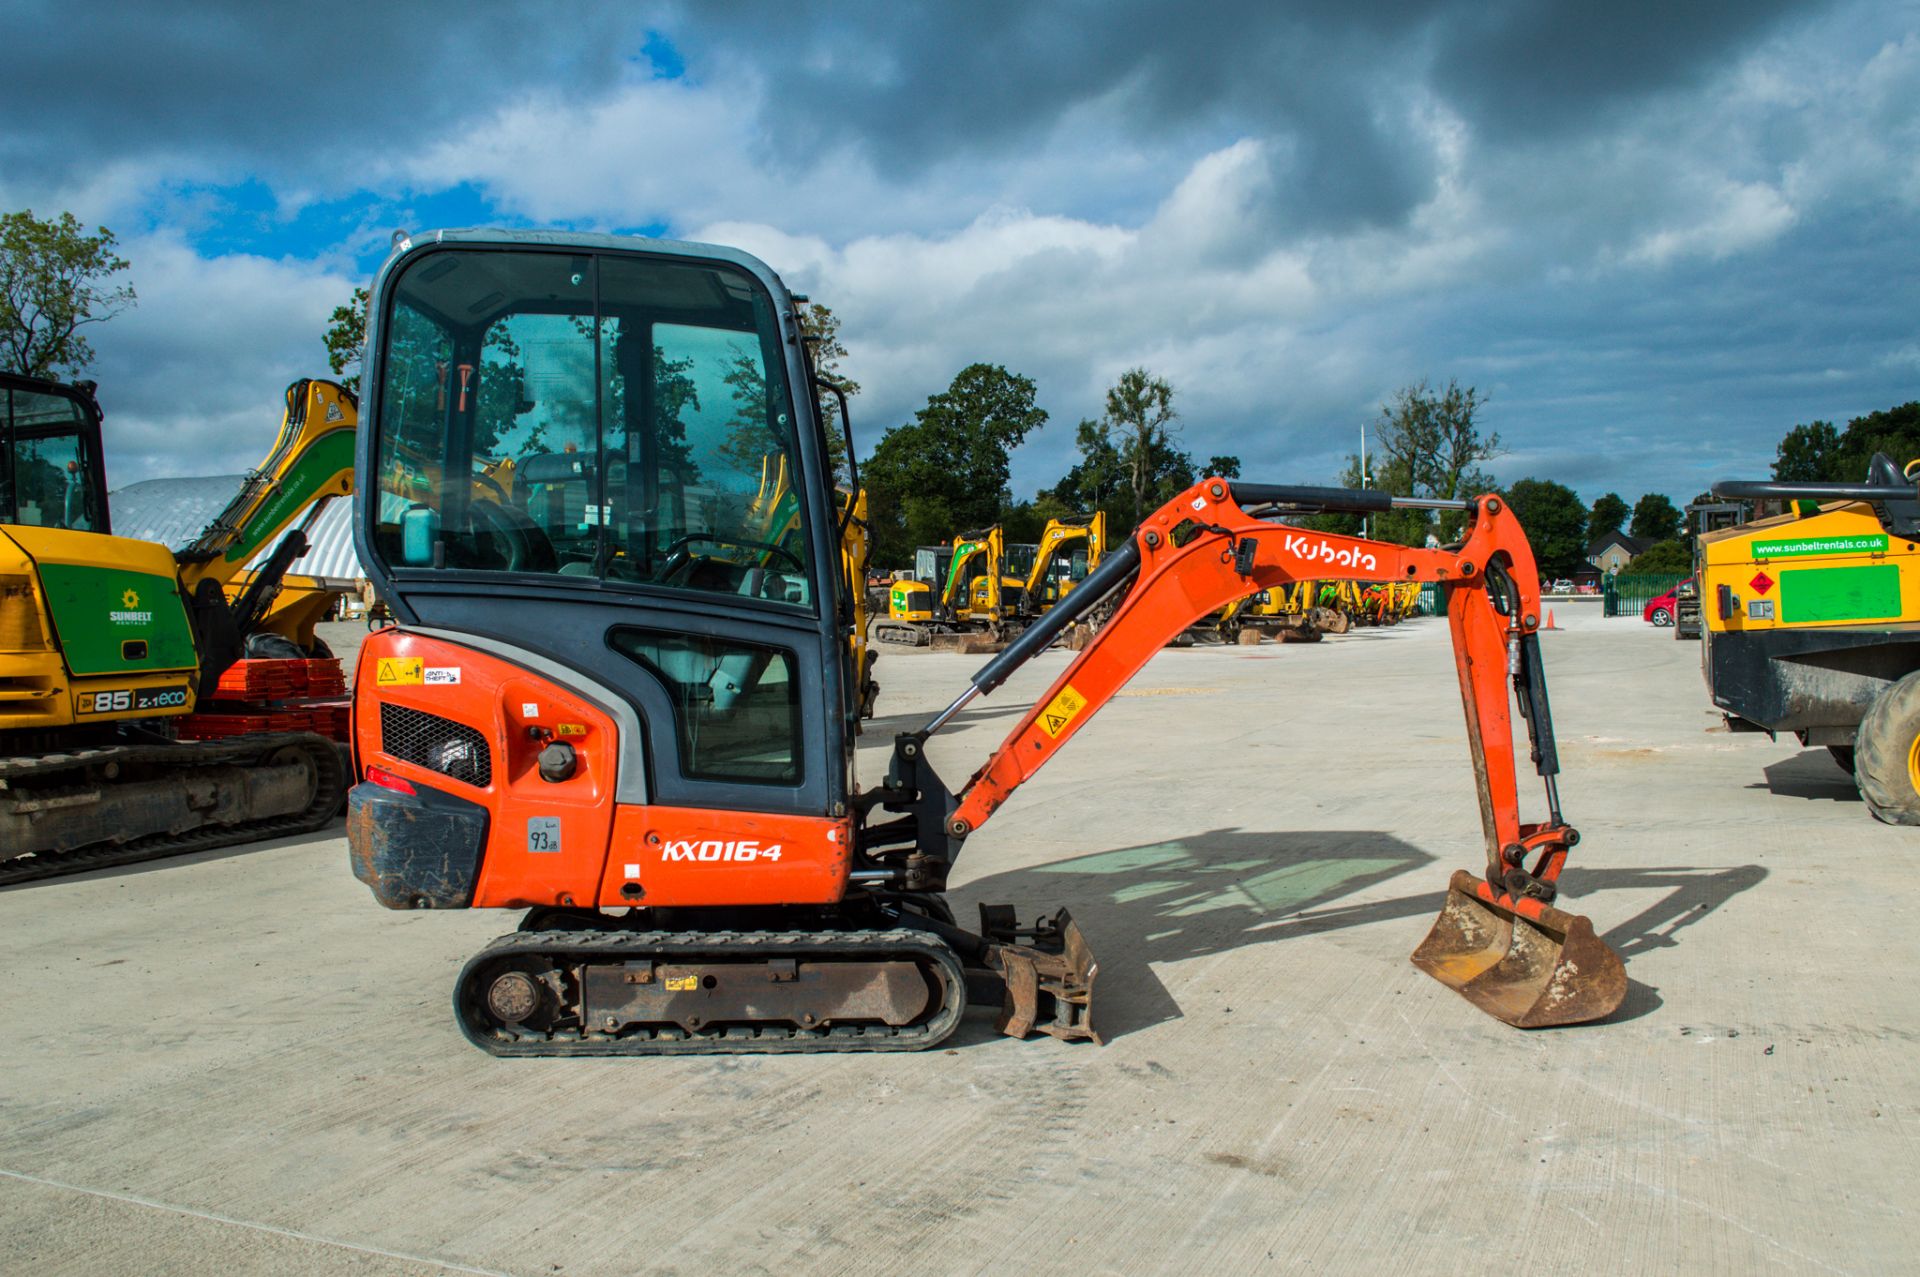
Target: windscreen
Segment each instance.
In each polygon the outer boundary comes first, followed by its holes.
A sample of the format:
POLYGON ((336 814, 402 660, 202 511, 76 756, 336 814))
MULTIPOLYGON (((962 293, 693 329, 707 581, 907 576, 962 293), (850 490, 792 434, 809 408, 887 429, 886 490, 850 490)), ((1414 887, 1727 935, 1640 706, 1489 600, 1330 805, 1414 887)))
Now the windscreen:
POLYGON ((723 264, 599 254, 454 249, 424 253, 398 277, 383 327, 377 454, 379 502, 374 543, 389 568, 534 573, 744 595, 779 604, 812 608, 795 426, 771 299, 752 277, 723 264))
POLYGON ((0 522, 81 531, 99 531, 105 502, 95 483, 94 434, 90 419, 78 402, 68 396, 9 386, 0 390, 4 418, 0 420, 0 522))

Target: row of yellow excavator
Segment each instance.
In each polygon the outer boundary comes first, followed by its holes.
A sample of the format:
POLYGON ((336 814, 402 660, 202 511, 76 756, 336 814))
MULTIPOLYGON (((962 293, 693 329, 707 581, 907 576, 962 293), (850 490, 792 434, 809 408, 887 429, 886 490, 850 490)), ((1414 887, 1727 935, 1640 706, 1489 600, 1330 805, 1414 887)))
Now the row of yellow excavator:
POLYGON ((1008 544, 1001 525, 960 533, 947 545, 920 547, 912 572, 893 582, 889 590, 887 616, 873 627, 876 639, 887 644, 973 652, 996 651, 1060 601, 1098 566, 1106 545, 1106 515, 1097 512, 1086 519, 1050 519, 1037 542, 1008 544))

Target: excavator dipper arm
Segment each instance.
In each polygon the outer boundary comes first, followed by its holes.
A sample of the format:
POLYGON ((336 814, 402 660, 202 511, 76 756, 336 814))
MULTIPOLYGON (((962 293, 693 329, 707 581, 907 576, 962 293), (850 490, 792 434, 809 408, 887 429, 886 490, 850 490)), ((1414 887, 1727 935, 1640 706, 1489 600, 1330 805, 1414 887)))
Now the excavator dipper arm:
POLYGON ((1610 1014, 1625 994, 1624 969, 1584 918, 1551 908, 1565 860, 1579 835, 1562 820, 1553 779, 1558 770, 1538 641, 1538 575, 1524 532, 1501 498, 1484 496, 1465 504, 1472 519, 1461 542, 1443 549, 1411 548, 1256 519, 1245 507, 1385 511, 1396 502, 1388 494, 1242 484, 1209 478, 1158 510, 1078 589, 975 676, 968 691, 921 732, 903 736, 896 746, 895 783, 919 784, 919 851, 929 853, 930 798, 943 810, 947 857, 1084 726, 1157 651, 1194 621, 1259 589, 1280 589, 1305 578, 1435 582, 1444 586, 1487 852, 1485 878, 1457 874, 1440 920, 1414 962, 1502 1020, 1526 1026, 1578 1022, 1610 1014), (1112 616, 956 796, 947 798, 923 763, 923 742, 974 696, 990 692, 1085 609, 1131 576, 1112 616), (1530 824, 1520 820, 1511 705, 1517 702, 1528 725, 1534 766, 1546 785, 1547 818, 1530 824))

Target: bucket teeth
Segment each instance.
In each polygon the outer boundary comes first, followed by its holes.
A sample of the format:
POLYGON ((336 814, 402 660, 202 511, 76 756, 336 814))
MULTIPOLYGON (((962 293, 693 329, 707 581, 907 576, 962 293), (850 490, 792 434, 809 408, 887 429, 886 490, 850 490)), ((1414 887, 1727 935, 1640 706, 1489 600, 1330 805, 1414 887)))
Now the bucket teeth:
POLYGON ((1530 1028, 1581 1023, 1604 1018, 1618 1008, 1627 990, 1623 961, 1595 932, 1589 918, 1542 905, 1534 918, 1482 898, 1480 881, 1465 871, 1455 872, 1439 919, 1411 958, 1413 964, 1456 991, 1487 1014, 1515 1027, 1530 1028))

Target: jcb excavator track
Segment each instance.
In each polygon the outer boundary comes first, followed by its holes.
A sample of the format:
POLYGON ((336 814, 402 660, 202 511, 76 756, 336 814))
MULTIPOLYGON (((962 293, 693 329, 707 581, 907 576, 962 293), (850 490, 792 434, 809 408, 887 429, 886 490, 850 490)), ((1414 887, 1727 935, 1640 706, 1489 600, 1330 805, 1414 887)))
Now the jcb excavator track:
POLYGON ((966 983, 960 959, 939 937, 922 931, 766 932, 534 931, 501 936, 469 961, 455 984, 455 1016, 468 1039, 499 1056, 629 1056, 698 1053, 769 1053, 919 1050, 939 1044, 954 1030, 966 1005, 966 983))
POLYGON ((304 807, 291 813, 235 823, 207 824, 178 833, 158 832, 119 841, 104 840, 66 850, 42 850, 0 859, 0 887, 321 829, 339 811, 347 786, 346 766, 336 743, 315 734, 292 732, 253 735, 221 741, 94 747, 57 754, 0 758, 0 820, 36 806, 99 806, 98 821, 111 828, 115 795, 112 778, 148 771, 183 785, 212 769, 261 767, 286 750, 304 754, 312 770, 312 795, 304 807))

